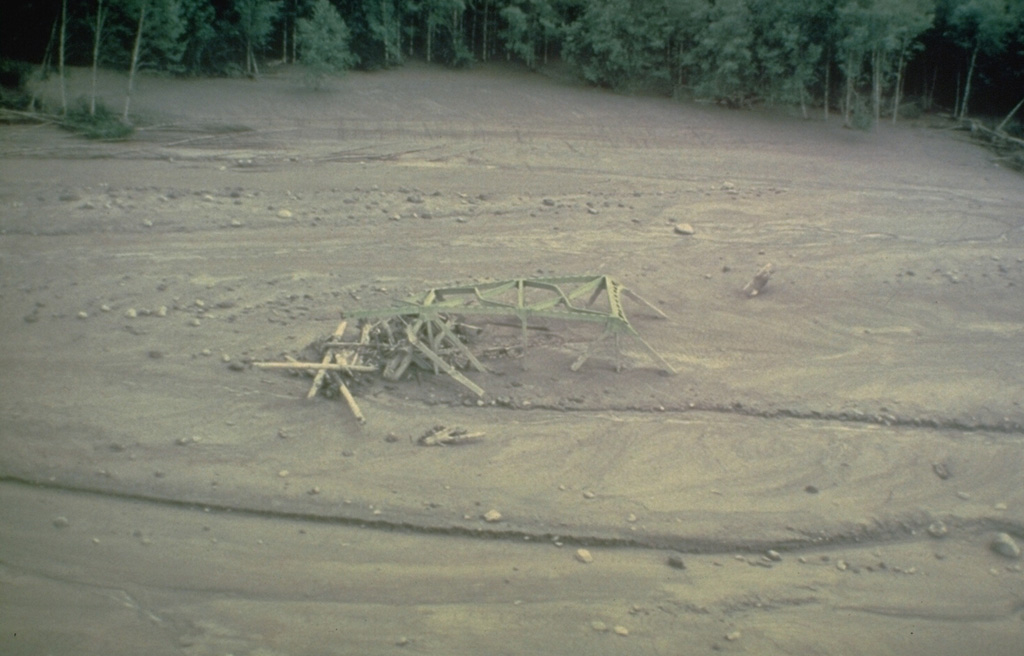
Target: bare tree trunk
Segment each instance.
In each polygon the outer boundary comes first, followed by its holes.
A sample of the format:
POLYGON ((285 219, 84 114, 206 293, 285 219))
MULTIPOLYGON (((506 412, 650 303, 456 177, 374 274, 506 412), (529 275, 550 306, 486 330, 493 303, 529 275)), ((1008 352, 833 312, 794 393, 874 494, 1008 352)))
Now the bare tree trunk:
POLYGON ((432 59, 432 38, 434 29, 433 26, 433 22, 430 17, 428 17, 427 24, 427 42, 426 57, 428 64, 432 59))
POLYGON ((67 115, 67 99, 65 69, 65 47, 66 35, 67 13, 67 0, 62 0, 62 7, 59 43, 59 67, 62 114, 67 115))
POLYGON ((854 97, 854 75, 852 74, 853 62, 853 55, 848 55, 848 65, 846 73, 846 90, 844 106, 844 126, 851 127, 850 118, 852 105, 854 97))
POLYGON ((831 53, 829 49, 826 54, 825 65, 824 88, 824 119, 827 123, 829 119, 830 110, 829 103, 830 105, 831 77, 831 53))
POLYGON ((905 56, 904 58, 905 49, 901 49, 898 62, 894 93, 893 106, 893 115, 892 122, 894 126, 897 123, 898 111, 902 93, 903 75, 905 64, 905 56))
POLYGON ((1011 120, 1014 115, 1024 104, 1024 97, 1017 104, 1001 122, 997 127, 995 131, 1002 131, 1006 124, 1011 120))
POLYGON ((135 75, 138 63, 139 52, 142 38, 147 2, 143 1, 140 6, 140 11, 136 34, 129 73, 127 90, 123 115, 123 119, 126 123, 129 119, 129 113, 135 75))
POLYGON ((972 54, 965 82, 962 101, 958 115, 959 118, 963 118, 966 116, 971 87, 971 83, 978 53, 980 46, 976 44, 972 54))
POLYGON ((882 58, 880 49, 876 47, 872 52, 872 107, 874 124, 877 125, 880 120, 881 96, 882 58))
POLYGON ((90 103, 90 115, 95 116, 96 107, 97 85, 98 57, 99 57, 102 29, 104 17, 103 14, 103 0, 98 0, 97 5, 97 12, 94 37, 93 57, 92 68, 92 79, 90 103))
POLYGON ((282 63, 287 65, 288 61, 288 31, 287 17, 281 22, 283 23, 282 30, 282 63))
POLYGON ((483 11, 483 24, 482 28, 483 38, 482 59, 484 62, 488 61, 489 54, 488 45, 488 22, 489 0, 485 0, 483 11))

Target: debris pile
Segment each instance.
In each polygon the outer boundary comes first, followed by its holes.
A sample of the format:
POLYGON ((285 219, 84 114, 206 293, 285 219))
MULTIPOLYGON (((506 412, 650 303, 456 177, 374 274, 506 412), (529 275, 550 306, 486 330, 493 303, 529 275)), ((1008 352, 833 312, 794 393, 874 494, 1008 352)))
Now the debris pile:
POLYGON ((482 317, 516 317, 522 329, 522 353, 526 353, 528 324, 531 319, 543 318, 594 323, 604 327, 604 332, 570 367, 577 371, 591 355, 594 347, 610 337, 614 339, 617 359, 619 339, 623 335, 635 339, 670 374, 675 370, 639 335, 626 318, 622 305, 623 296, 640 303, 664 318, 664 313, 608 276, 577 276, 559 278, 519 279, 429 290, 424 296, 393 307, 349 312, 333 334, 310 345, 304 354, 311 362, 288 357, 286 362, 253 363, 257 367, 307 371, 315 377, 306 398, 322 393, 330 396, 336 393, 344 398, 355 417, 362 422, 364 418, 348 386, 359 374, 378 373, 386 380, 399 380, 411 367, 446 374, 478 396, 484 396, 485 391, 461 372, 467 370, 488 371, 469 347, 470 338, 482 330, 464 321, 467 314, 482 317), (359 320, 358 341, 345 341, 348 320, 359 320), (591 307, 603 293, 609 307, 602 311, 591 307), (577 303, 586 298, 584 308, 577 303))

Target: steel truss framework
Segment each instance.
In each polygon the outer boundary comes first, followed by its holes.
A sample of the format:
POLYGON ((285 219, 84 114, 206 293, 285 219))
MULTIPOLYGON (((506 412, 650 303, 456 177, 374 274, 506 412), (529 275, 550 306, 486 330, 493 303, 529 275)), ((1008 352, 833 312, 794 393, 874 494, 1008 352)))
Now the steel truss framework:
MULTIPOLYGON (((480 396, 485 392, 464 376, 439 353, 457 352, 474 370, 487 370, 452 329, 451 315, 516 317, 521 325, 521 338, 524 355, 528 344, 528 329, 531 320, 541 318, 593 323, 603 325, 604 331, 571 366, 572 370, 579 370, 598 345, 613 337, 618 367, 621 368, 619 341, 623 334, 636 340, 667 373, 675 373, 674 369, 631 325, 624 312, 622 301, 625 297, 645 306, 662 318, 668 318, 661 310, 607 275, 516 279, 431 289, 421 296, 388 308, 359 310, 343 313, 346 319, 368 321, 401 318, 409 344, 438 370, 443 371, 480 396), (602 295, 608 305, 598 308, 593 307, 602 295)), ((388 365, 384 373, 385 377, 397 379, 408 365, 411 357, 388 365)))

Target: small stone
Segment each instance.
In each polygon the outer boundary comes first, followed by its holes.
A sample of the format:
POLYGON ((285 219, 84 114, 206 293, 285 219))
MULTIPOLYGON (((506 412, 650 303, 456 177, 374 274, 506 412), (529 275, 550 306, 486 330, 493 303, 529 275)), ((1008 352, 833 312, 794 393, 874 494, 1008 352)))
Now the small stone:
POLYGON ((483 520, 490 523, 495 523, 501 521, 502 517, 501 513, 495 509, 491 509, 482 515, 483 520))
POLYGON ((167 316, 168 310, 167 306, 161 306, 154 312, 155 316, 163 318, 167 316))
POLYGON ((590 491, 585 491, 582 493, 584 498, 588 499, 592 499, 596 496, 594 492, 590 491))
POLYGON ((86 319, 89 317, 88 313, 84 311, 81 311, 77 313, 77 318, 80 319, 86 319))
POLYGON ((552 207, 556 204, 554 200, 550 198, 544 198, 542 201, 543 206, 552 207))
POLYGON ((287 470, 283 470, 279 471, 278 476, 282 478, 288 477, 290 472, 287 470))
POLYGON ((629 630, 625 626, 618 625, 613 628, 614 634, 625 637, 629 635, 629 630))
POLYGON ((402 647, 406 646, 410 644, 410 640, 406 637, 403 636, 398 639, 395 644, 397 646, 402 647))
POLYGON ((994 538, 990 546, 993 551, 1007 558, 1016 559, 1021 558, 1021 548, 1009 534, 1005 533, 998 533, 994 538))
POLYGON ((198 327, 201 325, 201 321, 197 318, 194 318, 190 320, 188 325, 192 327, 198 327))
POLYGON ((971 495, 967 492, 963 491, 957 491, 956 496, 962 500, 969 500, 971 499, 971 495))
POLYGON ((692 225, 688 223, 680 223, 675 225, 674 230, 675 233, 681 235, 687 235, 687 236, 695 234, 695 231, 692 225))
POLYGON ((156 349, 148 351, 148 356, 152 359, 159 359, 164 357, 164 353, 161 351, 156 349))
POLYGON ((1000 502, 995 504, 994 503, 993 509, 999 511, 1004 511, 1008 509, 1008 507, 1006 503, 1000 502))
POLYGON ((681 556, 677 555, 672 555, 667 558, 667 563, 671 568, 683 570, 687 568, 681 556))
POLYGON ((637 516, 633 513, 631 513, 627 516, 626 521, 630 523, 634 523, 638 520, 637 516))
POLYGON ((59 516, 54 518, 52 522, 53 526, 57 528, 66 528, 70 526, 70 521, 65 516, 59 516))
POLYGON ((235 228, 244 226, 244 223, 238 219, 234 219, 230 222, 230 226, 235 228))
POLYGON ((591 621, 591 627, 594 631, 599 632, 604 632, 608 631, 608 627, 606 623, 602 621, 598 620, 591 621))
POLYGON ((139 315, 138 314, 137 310, 133 308, 130 308, 125 311, 124 316, 127 318, 135 318, 139 315))
POLYGON ((848 569, 848 565, 845 560, 839 560, 836 564, 836 568, 840 571, 845 571, 848 569))
POLYGON ((942 480, 946 480, 951 476, 950 472, 948 468, 945 464, 941 463, 936 463, 932 465, 933 472, 942 480))
POLYGON ((940 538, 945 537, 948 533, 948 527, 941 521, 931 522, 927 528, 928 534, 935 538, 940 538))
POLYGON ((286 209, 280 209, 277 214, 278 217, 284 219, 290 218, 294 215, 292 212, 286 209))
POLYGON ((738 641, 742 636, 741 632, 738 630, 731 632, 724 636, 725 640, 732 642, 738 641))
POLYGON ((765 554, 768 559, 772 561, 779 562, 783 559, 781 555, 777 550, 769 549, 765 554))
POLYGON ((107 304, 102 304, 100 307, 101 312, 107 313, 106 312, 111 312, 111 307, 107 304))
POLYGON ((587 549, 581 548, 575 552, 575 557, 580 563, 588 564, 592 563, 594 559, 591 553, 587 549))

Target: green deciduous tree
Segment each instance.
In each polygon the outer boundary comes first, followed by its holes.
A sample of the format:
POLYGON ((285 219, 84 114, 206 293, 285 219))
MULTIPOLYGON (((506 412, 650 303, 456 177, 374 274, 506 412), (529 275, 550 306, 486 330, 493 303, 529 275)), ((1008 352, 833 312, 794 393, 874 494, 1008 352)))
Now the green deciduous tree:
POLYGON ((282 0, 234 0, 233 7, 237 21, 237 28, 242 40, 245 53, 245 73, 256 76, 259 72, 256 54, 267 42, 282 8, 282 0))
POLYGON ((742 104, 746 96, 755 94, 755 74, 753 63, 754 36, 751 26, 751 18, 749 10, 744 0, 719 0, 708 6, 704 16, 706 23, 696 49, 695 60, 700 74, 695 89, 699 95, 725 102, 730 105, 742 104))
POLYGON ((1008 38, 1015 24, 1019 25, 1009 3, 1005 0, 967 0, 955 4, 949 16, 950 35, 956 43, 969 53, 969 61, 963 87, 963 91, 956 113, 961 118, 966 116, 970 100, 972 84, 980 54, 991 56, 999 54, 1006 48, 1008 38))
POLYGON ((655 82, 668 82, 671 68, 672 38, 675 28, 669 10, 674 1, 649 2, 641 0, 596 0, 587 4, 580 18, 567 28, 563 51, 567 59, 576 65, 584 78, 592 83, 624 90, 637 89, 655 82))
POLYGON ((548 43, 559 37, 562 29, 562 22, 554 5, 547 0, 513 0, 500 10, 499 14, 504 24, 499 34, 509 55, 518 57, 531 68, 535 68, 541 63, 547 63, 548 43))
POLYGON ((313 5, 310 18, 300 18, 297 23, 297 38, 300 61, 307 67, 313 87, 319 88, 328 75, 340 73, 352 67, 357 60, 350 50, 350 32, 345 22, 330 0, 316 0, 313 5))

